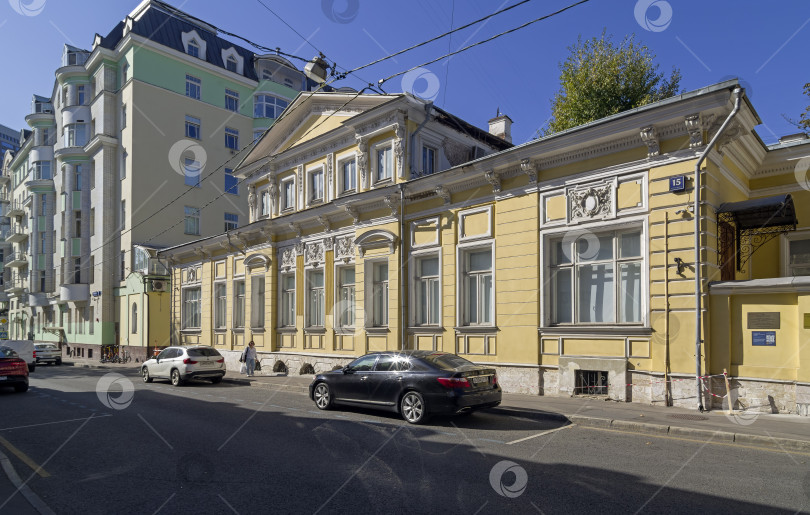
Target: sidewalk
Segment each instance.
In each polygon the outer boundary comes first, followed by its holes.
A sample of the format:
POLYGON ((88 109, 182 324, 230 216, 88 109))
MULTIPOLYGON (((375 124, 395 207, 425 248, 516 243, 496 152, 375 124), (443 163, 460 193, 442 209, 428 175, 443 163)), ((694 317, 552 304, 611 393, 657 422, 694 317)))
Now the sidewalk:
MULTIPOLYGON (((736 412, 729 416, 722 410, 701 413, 694 409, 689 409, 637 403, 623 403, 595 398, 536 396, 517 394, 504 394, 502 404, 491 411, 519 417, 574 423, 578 425, 608 430, 625 431, 703 441, 709 440, 723 443, 780 449, 786 452, 796 451, 810 454, 810 417, 787 414, 771 414, 736 412)), ((308 387, 314 376, 288 376, 274 375, 247 377, 229 369, 224 381, 256 387, 297 393, 308 394, 308 387)), ((102 364, 96 361, 63 362, 63 364, 93 368, 139 368, 139 363, 115 364, 102 364)))
MULTIPOLYGON (((786 414, 736 413, 731 416, 720 410, 702 413, 691 409, 648 405, 637 403, 623 403, 595 398, 536 396, 517 394, 504 394, 502 404, 491 411, 514 416, 574 423, 578 425, 610 430, 625 431, 703 441, 710 440, 715 442, 780 449, 786 452, 794 451, 810 453, 810 417, 786 414)), ((314 376, 257 376, 249 378, 230 371, 224 380, 256 387, 308 394, 308 387, 314 376)))

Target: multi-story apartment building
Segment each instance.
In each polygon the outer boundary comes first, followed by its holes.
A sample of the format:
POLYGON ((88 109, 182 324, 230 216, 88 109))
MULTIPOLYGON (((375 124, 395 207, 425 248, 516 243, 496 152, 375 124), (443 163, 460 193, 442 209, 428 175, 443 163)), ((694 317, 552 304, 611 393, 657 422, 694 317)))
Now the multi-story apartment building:
MULTIPOLYGON (((237 168, 257 190, 255 221, 236 230, 159 251, 173 262, 173 330, 177 341, 209 343, 221 348, 232 368, 245 340, 254 339, 266 369, 322 372, 374 350, 420 349, 452 352, 497 368, 504 391, 558 395, 601 395, 616 400, 698 407, 731 403, 731 408, 810 414, 810 346, 804 344, 810 330, 810 140, 803 133, 766 146, 753 130, 761 121, 736 80, 710 86, 510 148, 500 147, 443 111, 408 97, 302 95, 237 168), (501 152, 473 152, 474 145, 501 152)), ((508 134, 509 118, 491 120, 492 133, 508 134)))
POLYGON ((20 148, 20 131, 12 129, 4 125, 0 124, 0 156, 4 155, 7 150, 14 152, 20 148))
POLYGON ((232 173, 241 149, 269 127, 299 91, 312 86, 302 72, 278 55, 258 55, 217 35, 217 29, 157 0, 145 0, 104 37, 97 34, 89 51, 66 44, 50 97, 35 96, 27 121, 33 132, 19 151, 4 162, 11 221, 7 242, 14 243, 5 259, 12 270, 6 290, 10 297, 11 338, 61 339, 87 357, 96 345, 118 343, 143 349, 134 353, 146 354, 146 347, 167 344, 169 312, 167 270, 154 257, 156 249, 212 235, 247 223, 247 190, 232 173))

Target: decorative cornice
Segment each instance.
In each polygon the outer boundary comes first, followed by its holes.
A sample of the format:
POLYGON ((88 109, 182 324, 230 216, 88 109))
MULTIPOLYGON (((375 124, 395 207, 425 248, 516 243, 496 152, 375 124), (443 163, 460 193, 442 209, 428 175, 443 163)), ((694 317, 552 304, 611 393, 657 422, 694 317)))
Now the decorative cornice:
POLYGON ((520 165, 521 170, 528 176, 530 184, 537 184, 537 179, 538 171, 536 166, 532 164, 530 158, 526 158, 521 160, 520 165))
POLYGON ((484 171, 484 177, 492 186, 494 193, 499 193, 501 190, 501 180, 498 174, 492 170, 484 171))
POLYGON ((388 195, 383 197, 383 201, 387 207, 391 210, 391 215, 396 217, 399 213, 399 209, 400 199, 398 195, 388 195))
POLYGON ((696 148, 703 145, 703 128, 699 113, 686 116, 684 119, 685 126, 690 138, 689 143, 690 148, 696 148))
POLYGON ((352 205, 351 204, 347 204, 343 206, 343 207, 346 213, 349 214, 352 218, 355 225, 359 222, 359 213, 357 209, 352 205))
POLYGON ((296 235, 296 236, 300 238, 302 234, 302 232, 300 224, 295 222, 289 222, 288 226, 296 235))
POLYGON ((660 149, 658 137, 655 126, 648 126, 640 129, 640 135, 642 142, 648 147, 648 157, 654 157, 660 155, 660 149))
POLYGON ((443 199, 445 205, 450 204, 451 200, 451 194, 447 187, 442 185, 438 185, 434 190, 435 194, 443 199))
POLYGON ((326 231, 330 231, 331 229, 331 223, 329 219, 324 215, 319 215, 317 218, 318 222, 323 226, 326 231))

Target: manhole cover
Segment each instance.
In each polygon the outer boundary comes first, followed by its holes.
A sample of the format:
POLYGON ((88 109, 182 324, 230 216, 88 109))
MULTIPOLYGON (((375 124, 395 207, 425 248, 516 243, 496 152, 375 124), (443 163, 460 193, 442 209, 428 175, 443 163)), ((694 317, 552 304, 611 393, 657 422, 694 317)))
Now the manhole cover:
POLYGON ((708 420, 708 417, 703 416, 699 415, 683 414, 671 414, 667 416, 674 419, 695 421, 699 421, 708 420))

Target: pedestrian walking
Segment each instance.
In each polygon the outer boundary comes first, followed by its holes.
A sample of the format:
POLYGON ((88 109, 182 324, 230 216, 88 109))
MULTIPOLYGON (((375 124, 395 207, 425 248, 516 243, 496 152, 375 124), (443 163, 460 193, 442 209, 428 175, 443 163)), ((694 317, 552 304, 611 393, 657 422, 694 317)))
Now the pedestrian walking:
POLYGON ((245 363, 245 367, 246 375, 249 377, 254 375, 254 371, 257 359, 257 353, 254 341, 251 340, 248 345, 243 351, 240 358, 240 362, 245 363))

